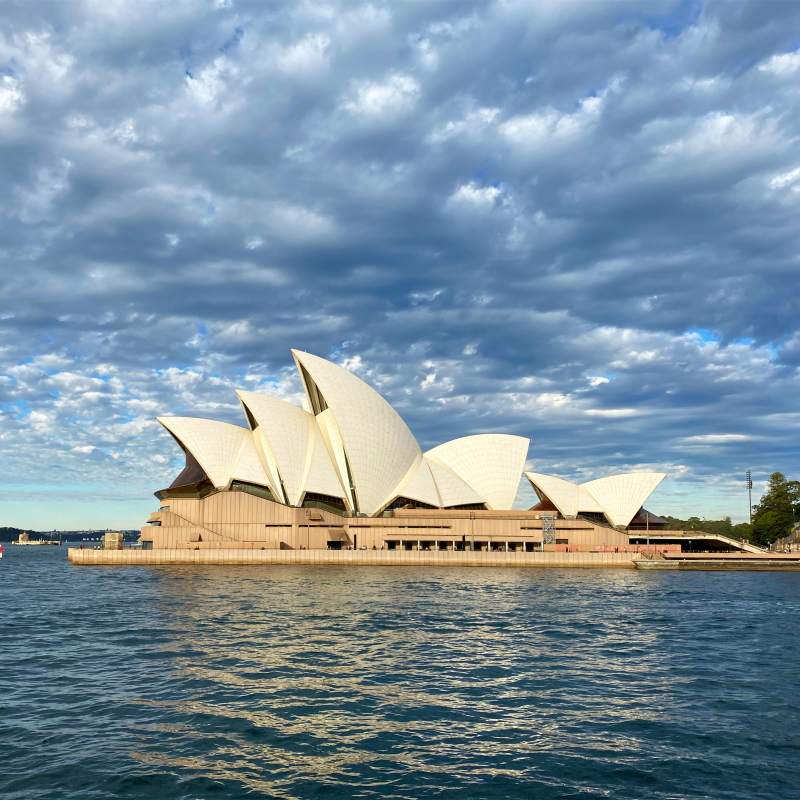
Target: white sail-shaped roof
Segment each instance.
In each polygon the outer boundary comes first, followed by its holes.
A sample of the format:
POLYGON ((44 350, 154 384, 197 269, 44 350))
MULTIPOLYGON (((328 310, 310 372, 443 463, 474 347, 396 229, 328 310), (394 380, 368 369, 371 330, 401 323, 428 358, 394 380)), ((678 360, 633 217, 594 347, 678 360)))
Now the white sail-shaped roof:
POLYGON ((425 457, 425 461, 428 465, 437 487, 443 508, 448 508, 456 506, 480 504, 484 503, 484 499, 449 468, 425 457))
POLYGON ((286 494, 286 502, 291 505, 298 505, 303 489, 303 481, 309 448, 313 415, 295 405, 271 396, 253 392, 237 391, 240 400, 249 411, 268 441, 277 462, 277 466, 286 494))
POLYGON ((231 479, 239 480, 268 487, 274 492, 272 484, 257 452, 252 432, 247 430, 235 465, 231 473, 231 479))
POLYGON ((339 481, 345 492, 345 500, 351 511, 355 508, 342 437, 331 410, 328 408, 316 417, 320 433, 339 481))
POLYGON ((511 510, 518 489, 520 477, 524 467, 530 440, 524 437, 502 434, 482 434, 465 437, 447 442, 427 452, 426 457, 451 469, 479 494, 490 509, 499 510, 511 510))
POLYGON ((602 478, 582 484, 581 488, 590 493, 600 505, 609 520, 616 526, 627 526, 646 500, 664 478, 667 473, 641 472, 629 473, 602 478))
POLYGON ((285 504, 287 503, 284 493, 277 460, 273 452, 270 444, 262 429, 259 425, 252 432, 254 444, 259 457, 269 478, 273 493, 278 502, 285 504))
POLYGON ((404 478, 420 452, 420 448, 408 427, 391 405, 376 391, 359 378, 342 367, 307 353, 293 350, 306 391, 310 407, 321 410, 319 395, 332 413, 341 436, 353 480, 359 511, 369 514, 375 513, 404 478))
POLYGON ((442 507, 437 487, 430 470, 428 463, 421 454, 410 469, 406 477, 393 491, 392 496, 387 499, 383 505, 387 505, 399 496, 406 497, 436 507, 442 507))
POLYGON ((312 432, 313 440, 311 444, 311 449, 307 475, 304 484, 304 491, 344 498, 348 497, 338 477, 325 444, 323 437, 316 420, 312 417, 312 432))
POLYGON ((578 491, 578 505, 577 507, 578 513, 586 512, 603 513, 603 509, 594 497, 580 485, 577 487, 578 491))
POLYGON ((550 500, 564 517, 575 517, 577 513, 579 487, 571 482, 557 477, 536 473, 525 472, 525 475, 541 499, 545 497, 550 500))
POLYGON ((243 428, 223 422, 191 417, 157 417, 156 419, 194 456, 215 487, 225 487, 229 482, 243 443, 248 431, 243 428))

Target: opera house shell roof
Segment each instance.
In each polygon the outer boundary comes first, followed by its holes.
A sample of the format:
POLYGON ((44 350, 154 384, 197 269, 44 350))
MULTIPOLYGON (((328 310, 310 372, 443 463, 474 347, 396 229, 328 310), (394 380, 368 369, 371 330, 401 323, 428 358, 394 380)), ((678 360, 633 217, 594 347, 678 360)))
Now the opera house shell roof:
MULTIPOLYGON (((309 500, 336 504, 349 514, 378 515, 386 509, 407 506, 418 508, 511 510, 530 446, 528 438, 502 434, 473 435, 447 442, 423 453, 404 420, 380 394, 348 370, 309 353, 292 351, 305 390, 308 410, 268 395, 237 390, 248 428, 201 418, 165 416, 156 418, 171 433, 186 455, 186 467, 170 487, 157 495, 197 493, 247 487, 262 492, 263 497, 288 506, 300 506, 309 500)), ((554 477, 525 473, 536 491, 565 517, 586 511, 603 513, 612 525, 626 525, 664 476, 660 473, 634 473, 602 479, 578 486, 554 477)))
POLYGON ((601 514, 615 527, 627 526, 643 506, 645 501, 665 477, 667 473, 643 472, 633 472, 601 478, 582 484, 576 484, 554 476, 526 472, 525 475, 535 490, 541 502, 539 507, 558 511, 565 519, 601 514))

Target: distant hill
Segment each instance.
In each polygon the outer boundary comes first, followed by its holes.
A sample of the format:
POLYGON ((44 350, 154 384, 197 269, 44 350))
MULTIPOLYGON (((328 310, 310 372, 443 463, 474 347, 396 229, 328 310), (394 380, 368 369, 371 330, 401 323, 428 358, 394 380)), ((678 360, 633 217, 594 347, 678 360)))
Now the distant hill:
MULTIPOLYGON (((16 540, 23 531, 23 529, 12 527, 0 527, 0 542, 8 542, 16 540)), ((36 539, 43 538, 43 534, 39 532, 27 530, 31 537, 36 539)))
MULTIPOLYGON (((85 539, 92 539, 99 540, 105 531, 96 530, 47 532, 35 531, 27 528, 23 529, 12 527, 0 527, 0 542, 11 542, 18 539, 20 533, 27 532, 32 539, 48 539, 59 538, 63 541, 81 541, 85 539)), ((127 530, 123 531, 124 537, 124 541, 134 541, 138 539, 141 531, 135 530, 127 530)))

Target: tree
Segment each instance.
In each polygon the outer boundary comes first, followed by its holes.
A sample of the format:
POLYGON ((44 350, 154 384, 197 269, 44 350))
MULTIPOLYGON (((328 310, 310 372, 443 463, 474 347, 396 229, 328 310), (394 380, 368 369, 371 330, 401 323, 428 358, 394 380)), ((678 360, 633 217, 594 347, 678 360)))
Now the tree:
POLYGON ((761 546, 765 546, 786 535, 787 531, 785 515, 781 514, 774 510, 769 510, 759 516, 756 520, 753 527, 753 538, 755 543, 761 546))
POLYGON ((757 544, 766 545, 788 534, 792 528, 794 519, 800 511, 800 481, 788 481, 782 473, 776 472, 770 476, 766 491, 758 504, 753 507, 754 522, 753 527, 754 540, 757 544))
POLYGON ((691 517, 687 520, 678 519, 667 515, 663 518, 667 520, 669 530, 694 530, 723 535, 736 539, 743 539, 750 540, 752 536, 752 526, 748 523, 741 523, 733 525, 728 515, 720 520, 709 520, 701 519, 695 516, 691 517))

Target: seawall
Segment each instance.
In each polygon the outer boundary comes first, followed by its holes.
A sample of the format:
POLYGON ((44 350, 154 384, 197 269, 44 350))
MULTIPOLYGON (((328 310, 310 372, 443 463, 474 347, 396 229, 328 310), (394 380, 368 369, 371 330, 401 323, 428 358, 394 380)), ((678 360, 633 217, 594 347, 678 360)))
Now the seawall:
POLYGON ((452 551, 346 550, 204 549, 200 550, 184 549, 143 550, 130 548, 113 550, 69 548, 68 558, 74 565, 155 566, 168 565, 324 565, 464 567, 514 567, 603 568, 634 569, 633 559, 642 557, 637 553, 489 552, 452 551))
POLYGON ((712 558, 707 555, 694 554, 693 557, 671 557, 661 560, 645 560, 637 561, 635 565, 637 569, 656 570, 740 571, 800 571, 800 561, 796 558, 781 558, 780 554, 757 557, 731 557, 727 554, 715 554, 712 558))

